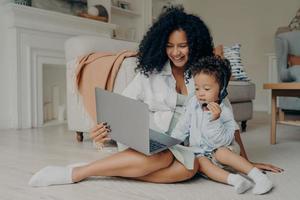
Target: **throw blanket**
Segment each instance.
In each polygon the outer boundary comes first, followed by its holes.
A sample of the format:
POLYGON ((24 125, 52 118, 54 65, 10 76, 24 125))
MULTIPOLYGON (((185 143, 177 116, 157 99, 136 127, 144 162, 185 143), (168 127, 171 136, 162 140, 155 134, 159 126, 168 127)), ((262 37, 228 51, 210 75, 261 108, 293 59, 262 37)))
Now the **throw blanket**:
POLYGON ((112 91, 114 87, 114 82, 120 67, 122 63, 125 58, 130 57, 136 56, 137 52, 129 51, 123 51, 118 53, 114 53, 102 52, 92 53, 79 58, 79 62, 75 72, 75 85, 79 93, 82 97, 83 105, 89 115, 95 124, 96 122, 96 114, 95 91, 95 87, 99 87, 107 90, 112 91))

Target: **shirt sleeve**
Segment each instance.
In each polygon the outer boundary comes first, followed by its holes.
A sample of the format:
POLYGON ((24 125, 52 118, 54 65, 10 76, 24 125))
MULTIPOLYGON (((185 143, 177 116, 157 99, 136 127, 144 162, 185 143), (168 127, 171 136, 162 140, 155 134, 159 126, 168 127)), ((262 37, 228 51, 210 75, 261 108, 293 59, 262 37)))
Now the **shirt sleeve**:
MULTIPOLYGON (((223 101, 225 106, 229 108, 231 111, 232 113, 233 111, 232 106, 227 96, 223 101)), ((240 130, 240 128, 237 122, 235 120, 235 130, 240 130)))
POLYGON ((176 125, 171 134, 171 136, 183 141, 189 136, 189 131, 191 123, 191 107, 192 107, 190 103, 189 102, 185 109, 185 111, 179 119, 179 120, 176 125))
POLYGON ((142 74, 140 73, 138 73, 134 78, 128 85, 124 90, 122 93, 122 95, 136 100, 140 100, 143 101, 144 99, 144 90, 142 89, 143 85, 143 80, 144 78, 142 74))
POLYGON ((204 135, 205 138, 206 136, 207 141, 209 141, 213 147, 218 148, 222 146, 229 146, 232 142, 234 139, 235 126, 236 122, 234 120, 233 114, 229 107, 225 105, 223 105, 221 115, 219 119, 212 121, 208 121, 207 124, 207 131, 204 135))

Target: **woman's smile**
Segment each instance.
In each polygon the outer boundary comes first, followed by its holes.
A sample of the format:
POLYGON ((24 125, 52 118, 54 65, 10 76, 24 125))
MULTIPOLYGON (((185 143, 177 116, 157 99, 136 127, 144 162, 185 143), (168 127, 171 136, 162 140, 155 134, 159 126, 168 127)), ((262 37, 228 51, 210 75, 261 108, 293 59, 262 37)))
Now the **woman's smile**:
POLYGON ((166 49, 166 50, 168 57, 171 61, 174 67, 184 67, 188 60, 189 48, 187 40, 186 33, 182 30, 176 30, 170 34, 166 49))

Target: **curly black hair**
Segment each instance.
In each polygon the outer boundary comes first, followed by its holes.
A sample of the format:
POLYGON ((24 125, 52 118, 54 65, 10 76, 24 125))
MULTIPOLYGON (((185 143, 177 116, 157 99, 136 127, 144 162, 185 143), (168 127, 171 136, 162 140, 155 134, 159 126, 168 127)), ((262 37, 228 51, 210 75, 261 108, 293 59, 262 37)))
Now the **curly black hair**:
POLYGON ((156 22, 152 26, 148 31, 142 40, 139 46, 138 61, 136 70, 139 71, 148 77, 152 72, 161 72, 165 63, 167 62, 168 58, 166 51, 167 44, 169 36, 171 33, 177 30, 182 30, 186 33, 189 50, 188 61, 185 67, 185 79, 187 80, 191 77, 191 73, 189 69, 192 63, 200 58, 213 55, 213 40, 211 36, 210 32, 206 24, 197 16, 191 14, 187 14, 182 6, 172 6, 165 9, 165 11, 161 14, 156 22))
POLYGON ((225 88, 227 87, 231 76, 231 69, 230 62, 226 59, 224 59, 219 56, 209 56, 197 60, 197 61, 192 64, 191 68, 191 72, 193 77, 197 75, 198 74, 202 73, 214 76, 219 85, 220 89, 225 88))

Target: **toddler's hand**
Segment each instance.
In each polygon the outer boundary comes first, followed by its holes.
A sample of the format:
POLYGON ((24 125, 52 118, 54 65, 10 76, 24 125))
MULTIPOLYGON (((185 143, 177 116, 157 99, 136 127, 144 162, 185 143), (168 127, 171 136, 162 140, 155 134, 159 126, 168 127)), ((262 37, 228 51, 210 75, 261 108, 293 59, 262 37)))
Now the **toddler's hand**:
POLYGON ((221 109, 218 103, 212 102, 210 102, 207 106, 207 108, 211 111, 212 121, 217 119, 219 118, 221 113, 221 109))

